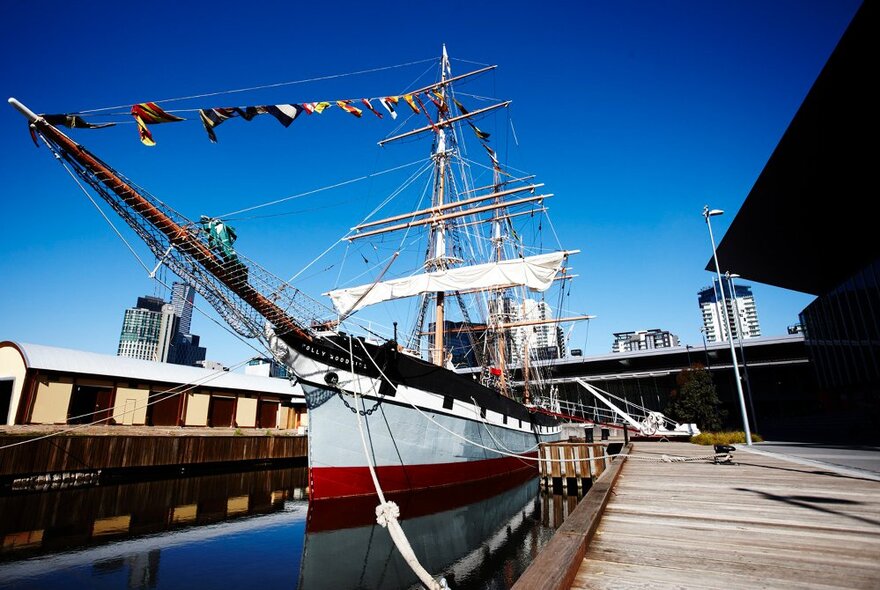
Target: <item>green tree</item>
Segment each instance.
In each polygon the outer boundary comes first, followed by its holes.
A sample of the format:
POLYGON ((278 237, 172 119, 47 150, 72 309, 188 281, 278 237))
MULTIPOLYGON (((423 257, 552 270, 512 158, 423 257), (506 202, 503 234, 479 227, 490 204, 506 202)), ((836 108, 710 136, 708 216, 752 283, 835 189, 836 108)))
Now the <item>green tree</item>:
POLYGON ((725 413, 722 409, 710 372, 700 365, 695 365, 679 372, 676 378, 677 388, 671 392, 669 405, 666 413, 681 423, 695 423, 703 431, 720 430, 725 413))

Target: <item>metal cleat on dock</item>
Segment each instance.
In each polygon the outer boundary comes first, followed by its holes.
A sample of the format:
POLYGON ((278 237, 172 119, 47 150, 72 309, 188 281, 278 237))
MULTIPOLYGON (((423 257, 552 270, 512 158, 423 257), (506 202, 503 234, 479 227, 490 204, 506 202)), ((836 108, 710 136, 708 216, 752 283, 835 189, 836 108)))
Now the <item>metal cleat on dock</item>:
POLYGON ((737 449, 731 445, 716 444, 714 447, 715 454, 714 461, 715 464, 730 465, 735 465, 731 453, 737 449))

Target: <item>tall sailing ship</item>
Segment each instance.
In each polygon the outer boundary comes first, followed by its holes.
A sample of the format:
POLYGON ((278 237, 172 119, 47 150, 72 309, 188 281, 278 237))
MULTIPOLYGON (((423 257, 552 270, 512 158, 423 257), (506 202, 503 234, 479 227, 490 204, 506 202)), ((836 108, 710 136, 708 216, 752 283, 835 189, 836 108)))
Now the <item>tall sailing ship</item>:
MULTIPOLYGON (((37 115, 13 98, 9 102, 28 118, 31 129, 70 170, 111 206, 147 245, 160 262, 196 289, 239 335, 259 340, 303 384, 309 411, 310 497, 320 499, 374 494, 372 470, 385 493, 472 482, 535 468, 538 444, 559 439, 558 421, 546 407, 553 396, 546 378, 547 358, 564 355, 562 323, 586 319, 590 316, 560 317, 546 301, 549 291, 565 289, 572 276, 566 263, 576 251, 527 245, 517 223, 546 218, 545 195, 532 177, 506 172, 475 120, 510 104, 503 102, 470 111, 455 95, 455 83, 490 70, 494 65, 453 77, 444 46, 437 82, 402 95, 379 99, 390 112, 408 107, 426 117, 426 124, 381 141, 380 146, 407 138, 431 138, 429 206, 355 224, 342 240, 351 243, 397 235, 407 236, 370 283, 329 290, 332 309, 305 294, 233 249, 234 234, 222 220, 205 217, 195 223, 151 195, 56 128, 58 116, 37 115), (381 339, 357 326, 358 313, 362 308, 406 298, 417 300, 414 327, 404 335, 381 339), (483 147, 492 180, 476 187, 464 150, 465 137, 472 134, 483 147), (404 244, 414 244, 423 253, 417 269, 397 270, 404 244), (481 370, 460 375, 455 369, 462 364, 477 364, 481 370)), ((201 113, 209 133, 233 108, 201 113)), ((293 116, 308 105, 284 105, 293 116)), ((350 111, 351 101, 338 101, 338 106, 350 111)))

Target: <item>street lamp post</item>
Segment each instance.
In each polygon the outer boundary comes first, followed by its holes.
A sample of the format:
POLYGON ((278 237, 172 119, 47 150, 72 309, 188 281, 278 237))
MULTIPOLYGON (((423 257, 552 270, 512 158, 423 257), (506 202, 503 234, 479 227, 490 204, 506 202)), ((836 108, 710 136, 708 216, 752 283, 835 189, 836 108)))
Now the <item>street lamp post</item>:
POLYGON ((735 377, 746 441, 747 446, 752 446, 751 434, 737 358, 736 357, 735 348, 732 336, 730 333, 730 323, 727 310, 723 281, 718 262, 716 248, 710 220, 712 216, 724 214, 723 210, 717 209, 710 210, 708 206, 704 206, 703 213, 709 233, 713 252, 713 256, 722 299, 722 306, 724 317, 724 321, 727 328, 732 363, 734 370, 735 377))
POLYGON ((746 393, 748 400, 752 423, 755 430, 758 430, 757 415, 755 410, 753 397, 748 370, 747 361, 744 349, 743 340, 743 334, 741 318, 741 314, 738 305, 733 279, 740 278, 740 275, 726 271, 725 276, 731 291, 731 297, 733 304, 733 312, 736 320, 736 324, 739 348, 743 366, 743 374, 746 387, 746 393))
POLYGON ((707 346, 706 333, 706 328, 701 326, 700 330, 704 346, 704 351, 707 369, 711 370, 711 366, 710 364, 707 346))

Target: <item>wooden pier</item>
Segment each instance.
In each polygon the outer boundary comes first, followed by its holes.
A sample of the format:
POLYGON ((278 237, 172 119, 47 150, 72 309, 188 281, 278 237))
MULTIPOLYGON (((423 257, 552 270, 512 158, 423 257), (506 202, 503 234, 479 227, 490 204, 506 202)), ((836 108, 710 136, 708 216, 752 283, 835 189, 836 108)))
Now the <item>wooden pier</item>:
POLYGON ((880 482, 742 450, 734 452, 735 465, 716 465, 710 462, 670 463, 659 460, 665 455, 701 456, 712 453, 712 448, 680 443, 634 443, 633 455, 653 457, 655 461, 629 459, 622 465, 616 462, 597 483, 513 588, 617 589, 638 588, 880 588, 880 482), (578 534, 587 542, 585 555, 573 550, 578 534), (607 475, 620 473, 616 485, 607 475))
POLYGON ((257 434, 237 435, 230 430, 227 434, 193 432, 177 428, 173 434, 157 432, 150 434, 135 430, 136 434, 122 434, 119 427, 104 427, 113 429, 113 433, 67 434, 45 438, 31 435, 0 435, 0 483, 17 487, 41 487, 54 482, 81 481, 92 484, 94 479, 165 470, 203 470, 232 464, 242 466, 307 460, 307 436, 278 436, 257 434))
POLYGON ((539 449, 541 482, 544 487, 565 490, 571 487, 578 489, 589 488, 593 481, 599 477, 609 463, 609 459, 599 459, 605 456, 605 446, 601 444, 571 441, 564 441, 551 443, 541 443, 539 449))

